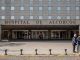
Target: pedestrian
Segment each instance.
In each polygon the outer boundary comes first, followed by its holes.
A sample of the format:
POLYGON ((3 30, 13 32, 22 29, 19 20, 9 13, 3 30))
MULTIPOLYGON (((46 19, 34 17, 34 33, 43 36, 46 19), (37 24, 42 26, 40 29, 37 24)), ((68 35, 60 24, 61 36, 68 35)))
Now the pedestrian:
POLYGON ((77 39, 77 53, 79 53, 80 51, 80 34, 77 39))
POLYGON ((74 54, 76 51, 75 52, 76 48, 75 50, 77 43, 77 35, 75 33, 72 39, 73 51, 74 54))

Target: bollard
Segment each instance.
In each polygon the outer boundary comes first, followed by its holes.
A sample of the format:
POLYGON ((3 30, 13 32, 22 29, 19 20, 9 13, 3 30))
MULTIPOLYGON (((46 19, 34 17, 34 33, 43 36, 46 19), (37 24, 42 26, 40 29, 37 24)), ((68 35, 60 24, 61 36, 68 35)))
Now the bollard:
POLYGON ((7 49, 5 49, 5 55, 9 55, 7 53, 7 49))
POLYGON ((35 49, 36 55, 38 55, 37 51, 39 50, 37 49, 35 49))
POLYGON ((50 55, 52 55, 51 51, 53 50, 51 49, 49 49, 50 55))
POLYGON ((23 49, 20 49, 20 55, 23 55, 23 49))
POLYGON ((67 49, 65 49, 65 55, 67 55, 67 49))

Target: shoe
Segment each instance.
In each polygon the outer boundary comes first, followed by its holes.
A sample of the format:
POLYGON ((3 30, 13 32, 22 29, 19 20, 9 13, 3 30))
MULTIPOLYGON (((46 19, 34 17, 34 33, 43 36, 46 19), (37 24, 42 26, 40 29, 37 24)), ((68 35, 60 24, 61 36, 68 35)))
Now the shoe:
POLYGON ((76 53, 76 51, 73 51, 73 53, 76 53))

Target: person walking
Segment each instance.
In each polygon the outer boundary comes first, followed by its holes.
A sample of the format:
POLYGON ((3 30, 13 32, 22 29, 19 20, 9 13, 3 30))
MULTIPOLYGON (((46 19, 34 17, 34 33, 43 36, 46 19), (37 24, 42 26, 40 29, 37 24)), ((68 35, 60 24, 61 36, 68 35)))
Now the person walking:
POLYGON ((80 34, 77 38, 77 53, 79 53, 80 51, 80 34))
POLYGON ((75 50, 77 43, 77 35, 75 33, 72 39, 73 51, 74 54, 76 51, 75 52, 76 48, 75 50))

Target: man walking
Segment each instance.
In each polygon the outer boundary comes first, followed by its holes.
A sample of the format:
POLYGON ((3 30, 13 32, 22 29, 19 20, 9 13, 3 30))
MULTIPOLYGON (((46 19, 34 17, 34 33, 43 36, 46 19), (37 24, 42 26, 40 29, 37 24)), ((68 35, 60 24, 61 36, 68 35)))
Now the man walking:
POLYGON ((80 36, 78 36, 77 41, 77 51, 79 54, 80 50, 80 36))
POLYGON ((77 35, 75 33, 74 36, 72 39, 73 50, 74 54, 76 51, 75 50, 77 43, 77 35))

